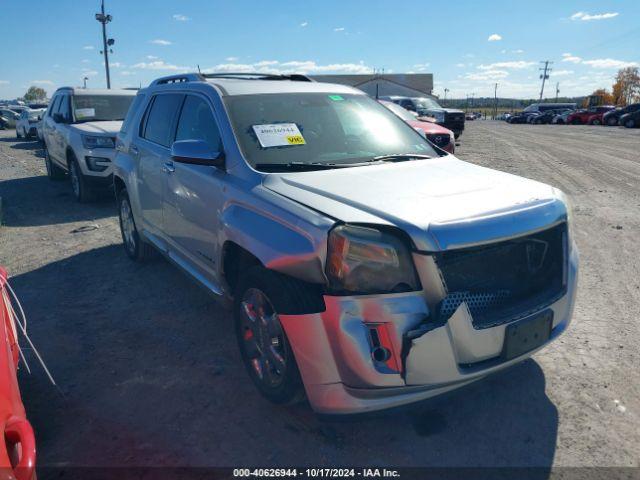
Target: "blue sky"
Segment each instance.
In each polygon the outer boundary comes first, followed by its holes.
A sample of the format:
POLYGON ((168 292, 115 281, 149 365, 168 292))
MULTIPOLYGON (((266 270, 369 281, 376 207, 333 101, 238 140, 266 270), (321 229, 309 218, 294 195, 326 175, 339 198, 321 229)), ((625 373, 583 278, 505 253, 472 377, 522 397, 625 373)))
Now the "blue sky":
MULTIPOLYGON (((108 27, 108 35, 116 39, 111 58, 113 86, 140 86, 159 76, 194 69, 229 71, 295 71, 305 73, 365 73, 384 68, 386 72, 434 73, 435 94, 442 96, 444 87, 450 89, 449 97, 493 95, 493 83, 498 82, 498 95, 523 98, 537 97, 539 90, 539 60, 553 60, 550 84, 545 96, 555 96, 555 82, 560 82, 561 95, 585 95, 600 87, 610 87, 618 67, 640 64, 640 0, 594 1, 560 0, 460 0, 456 1, 404 0, 243 1, 239 0, 106 0, 107 12, 115 17, 108 27)), ((85 75, 91 87, 105 87, 100 25, 93 17, 99 8, 99 0, 31 0, 27 2, 0 0, 3 46, 0 56, 0 98, 13 98, 24 93, 30 84, 41 86, 50 93, 62 85, 81 85, 85 75)))

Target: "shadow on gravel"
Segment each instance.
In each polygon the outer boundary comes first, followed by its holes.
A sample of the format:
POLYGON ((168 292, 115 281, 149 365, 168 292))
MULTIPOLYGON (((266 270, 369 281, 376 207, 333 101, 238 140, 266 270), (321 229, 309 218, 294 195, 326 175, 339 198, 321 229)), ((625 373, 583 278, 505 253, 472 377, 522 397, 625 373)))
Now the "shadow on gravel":
POLYGON ((111 195, 105 194, 95 203, 85 204, 78 203, 73 197, 69 181, 51 181, 45 176, 31 176, 29 177, 7 180, 0 182, 0 196, 3 202, 3 225, 15 227, 20 226, 35 226, 68 223, 92 220, 116 215, 115 201, 111 195))
POLYGON ((22 395, 37 435, 40 465, 199 466, 379 466, 486 467, 537 466, 526 478, 547 479, 556 447, 558 412, 545 393, 545 377, 533 359, 455 392, 408 407, 369 415, 325 419, 314 415, 307 404, 285 407, 273 405, 259 397, 239 360, 230 313, 162 258, 143 265, 131 262, 118 244, 78 254, 10 279, 28 314, 31 335, 59 384, 60 392, 49 386, 32 359, 33 376, 21 375, 22 395))

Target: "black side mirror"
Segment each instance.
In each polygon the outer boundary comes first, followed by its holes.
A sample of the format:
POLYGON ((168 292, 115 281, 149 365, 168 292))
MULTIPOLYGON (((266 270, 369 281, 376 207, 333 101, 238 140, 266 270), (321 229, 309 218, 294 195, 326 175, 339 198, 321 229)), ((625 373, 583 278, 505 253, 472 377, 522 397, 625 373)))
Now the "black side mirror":
POLYGON ((224 168, 224 153, 219 151, 213 151, 209 144, 202 140, 182 140, 174 142, 171 148, 171 156, 174 162, 189 164, 213 166, 219 168, 224 168))

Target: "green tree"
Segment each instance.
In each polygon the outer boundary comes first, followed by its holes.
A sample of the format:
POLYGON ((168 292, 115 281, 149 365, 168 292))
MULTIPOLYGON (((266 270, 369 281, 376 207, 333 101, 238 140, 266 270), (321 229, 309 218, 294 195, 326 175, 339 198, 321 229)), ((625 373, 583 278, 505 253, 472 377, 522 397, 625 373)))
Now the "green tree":
POLYGON ((24 96, 24 100, 29 102, 46 100, 47 94, 45 90, 39 87, 31 86, 25 94, 24 96))

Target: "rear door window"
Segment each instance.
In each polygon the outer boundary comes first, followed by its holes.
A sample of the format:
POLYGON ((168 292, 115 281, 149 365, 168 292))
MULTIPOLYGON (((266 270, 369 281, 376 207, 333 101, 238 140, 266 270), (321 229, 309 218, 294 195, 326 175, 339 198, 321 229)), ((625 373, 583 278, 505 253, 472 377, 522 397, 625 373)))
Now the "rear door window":
POLYGON ((149 141, 165 147, 169 147, 173 141, 177 113, 183 101, 184 95, 180 94, 160 94, 155 96, 146 120, 143 137, 149 141))

